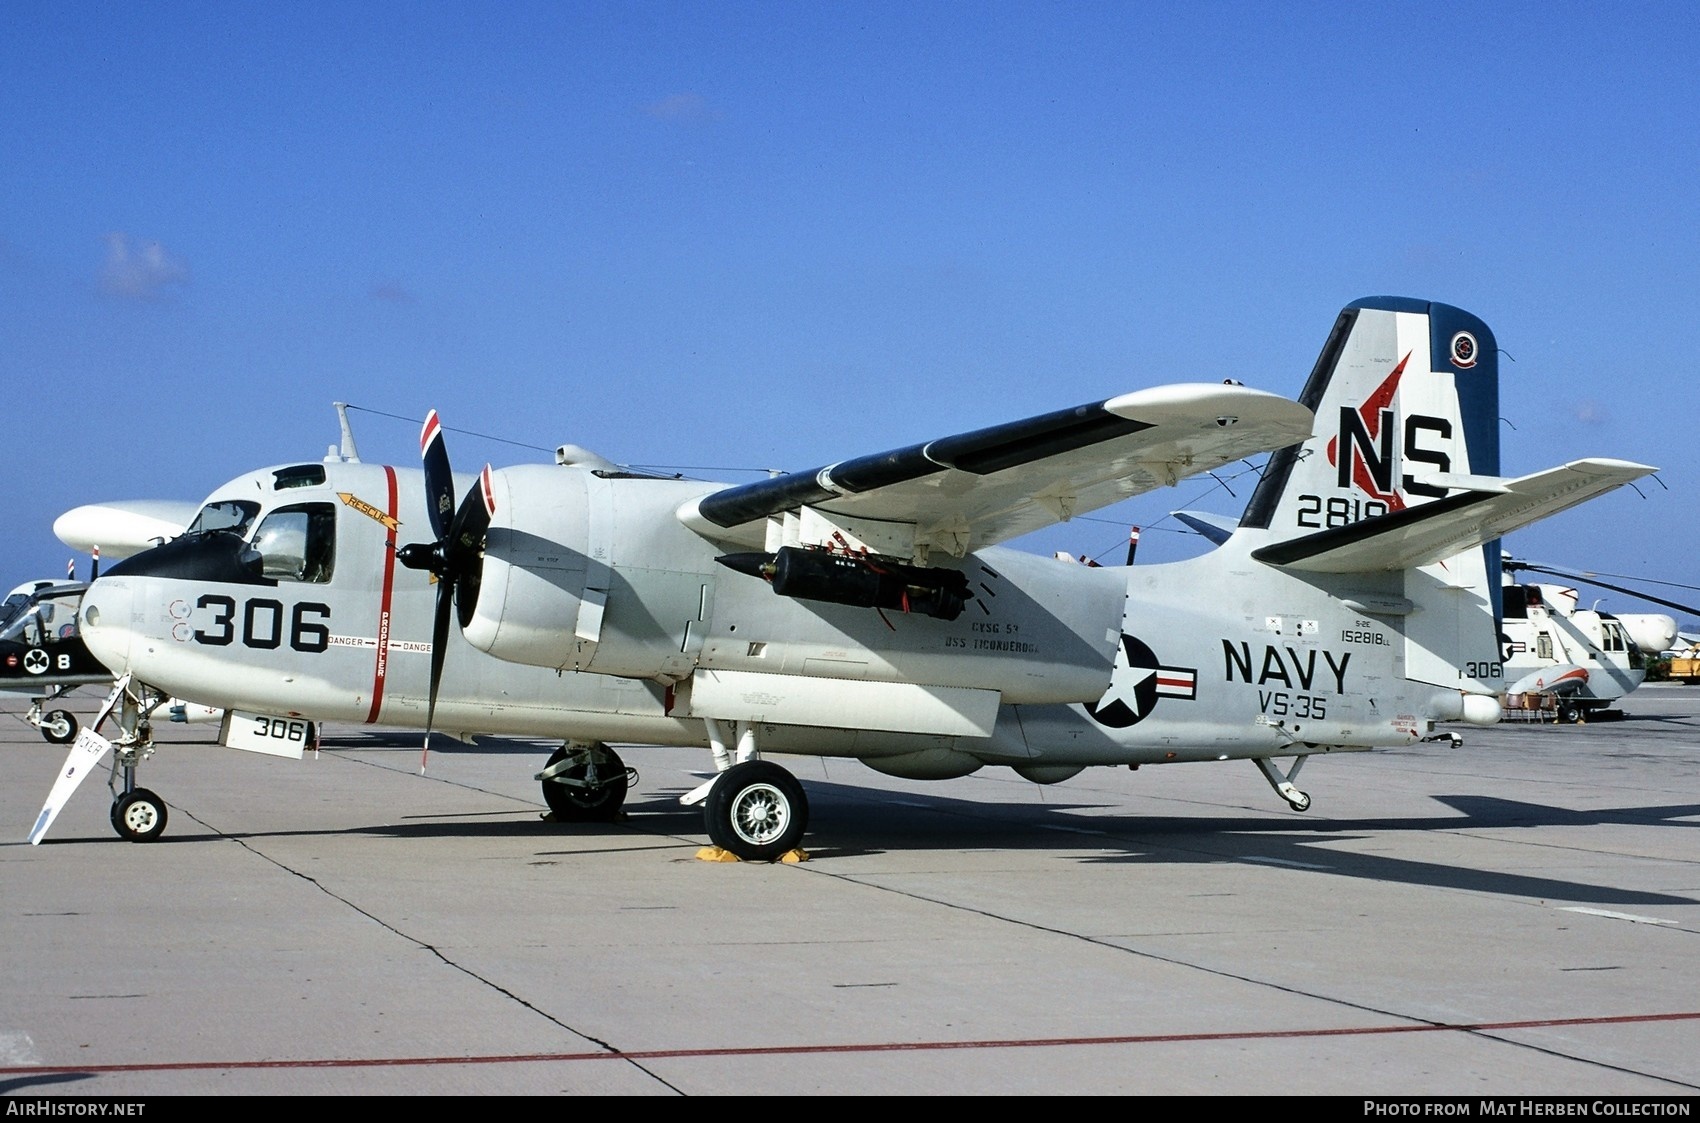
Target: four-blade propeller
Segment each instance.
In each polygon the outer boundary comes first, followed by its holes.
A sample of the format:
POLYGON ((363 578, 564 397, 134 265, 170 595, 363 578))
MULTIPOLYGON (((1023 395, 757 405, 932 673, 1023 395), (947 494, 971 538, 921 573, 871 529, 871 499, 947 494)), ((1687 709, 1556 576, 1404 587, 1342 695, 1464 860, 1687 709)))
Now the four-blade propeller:
POLYGON ((428 751, 448 636, 451 605, 457 605, 459 622, 463 627, 470 620, 478 598, 484 542, 494 508, 489 465, 456 508, 452 473, 437 412, 433 409, 426 418, 420 437, 428 513, 434 542, 409 544, 397 549, 397 559, 408 568, 430 571, 437 579, 438 589, 433 626, 427 716, 424 751, 428 751))

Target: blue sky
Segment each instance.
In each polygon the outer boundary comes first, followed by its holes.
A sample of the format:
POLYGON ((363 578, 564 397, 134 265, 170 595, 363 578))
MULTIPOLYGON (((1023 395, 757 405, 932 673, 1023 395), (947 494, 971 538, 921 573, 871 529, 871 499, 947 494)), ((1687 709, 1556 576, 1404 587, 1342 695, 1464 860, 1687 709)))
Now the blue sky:
MULTIPOLYGON (((68 552, 50 533, 54 516, 80 503, 135 497, 198 500, 223 480, 258 466, 321 457, 337 433, 332 401, 352 402, 363 458, 412 464, 419 418, 434 405, 450 426, 540 447, 577 442, 620 462, 705 469, 803 468, 1167 382, 1225 379, 1296 396, 1341 305, 1374 293, 1446 300, 1484 317, 1502 345, 1503 467, 1512 475, 1595 454, 1660 465, 1661 477, 1512 536, 1512 551, 1543 563, 1697 584, 1695 325, 1700 283, 1699 9, 1679 4, 1034 3, 114 4, 10 1, 0 13, 0 377, 10 409, 0 585, 63 572, 68 552)), ((1250 484, 1231 497, 1206 479, 1064 526, 1033 546, 1119 559, 1128 521, 1146 525, 1142 561, 1197 552, 1166 513, 1189 506, 1237 512, 1250 484)), ((543 454, 450 432, 458 469, 543 454)))

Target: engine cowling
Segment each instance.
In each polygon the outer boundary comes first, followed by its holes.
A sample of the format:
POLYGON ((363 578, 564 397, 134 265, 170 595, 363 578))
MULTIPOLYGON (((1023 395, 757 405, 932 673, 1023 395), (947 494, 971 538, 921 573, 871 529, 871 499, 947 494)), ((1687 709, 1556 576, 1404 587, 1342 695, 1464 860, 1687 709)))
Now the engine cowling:
POLYGON ((536 665, 563 665, 563 636, 576 636, 580 626, 588 566, 588 526, 586 492, 574 473, 555 472, 523 466, 491 472, 488 479, 494 511, 487 531, 477 597, 463 628, 467 641, 498 658, 536 665))
POLYGON ((529 465, 491 472, 492 515, 487 534, 477 597, 463 630, 469 643, 497 657, 521 663, 644 678, 661 677, 681 672, 685 631, 704 613, 703 573, 712 567, 712 548, 678 524, 671 514, 686 493, 702 484, 644 477, 619 477, 582 467, 529 465))

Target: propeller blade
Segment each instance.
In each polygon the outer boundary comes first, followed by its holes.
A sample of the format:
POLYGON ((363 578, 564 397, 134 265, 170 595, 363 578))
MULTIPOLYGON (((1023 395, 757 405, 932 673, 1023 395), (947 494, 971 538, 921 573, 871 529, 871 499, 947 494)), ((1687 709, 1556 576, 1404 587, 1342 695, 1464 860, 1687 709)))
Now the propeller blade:
POLYGON ((421 432, 420 443, 429 518, 433 536, 440 542, 448 536, 451 513, 454 509, 454 487, 450 465, 438 412, 434 409, 429 412, 421 432))
POLYGON ((425 773, 431 733, 434 726, 434 716, 446 652, 449 627, 449 617, 453 596, 453 585, 451 581, 444 579, 439 581, 433 625, 428 701, 427 720, 421 759, 421 775, 425 773))
POLYGON ((478 560, 491 519, 484 486, 489 470, 486 466, 485 474, 466 494, 456 512, 446 539, 444 550, 445 568, 452 574, 459 575, 478 560))
POLYGON ((484 542, 494 508, 489 465, 456 507, 454 503, 454 483, 439 415, 434 409, 429 412, 421 433, 421 452, 429 517, 434 537, 433 542, 410 544, 397 550, 397 558, 407 567, 429 570, 439 580, 433 626, 426 729, 421 759, 421 774, 425 771, 448 643, 450 615, 458 601, 461 627, 467 625, 476 603, 480 583, 484 542))
POLYGON ((445 568, 451 576, 459 625, 464 629, 470 624, 476 607, 481 585, 483 549, 493 510, 490 488, 490 469, 487 464, 478 483, 467 493, 457 511, 445 552, 445 568))

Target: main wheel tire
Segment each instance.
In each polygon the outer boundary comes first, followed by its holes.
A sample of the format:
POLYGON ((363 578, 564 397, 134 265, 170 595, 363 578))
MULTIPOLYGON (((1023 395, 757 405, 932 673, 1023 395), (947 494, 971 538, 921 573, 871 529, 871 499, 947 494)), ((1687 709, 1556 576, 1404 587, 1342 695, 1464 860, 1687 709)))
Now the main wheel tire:
POLYGON ((164 831, 168 817, 167 805, 159 796, 147 789, 137 788, 123 796, 113 805, 111 816, 112 824, 119 835, 131 842, 148 842, 156 840, 164 831))
POLYGON ((756 760, 735 765, 717 778, 703 806, 707 832, 715 845, 747 861, 773 861, 797 847, 807 829, 809 811, 806 796, 800 783, 786 769, 766 761, 756 760))
MULTIPOLYGON (((592 752, 601 758, 594 763, 597 787, 583 788, 548 779, 541 781, 542 795, 556 821, 573 822, 612 821, 619 814, 628 790, 627 770, 618 755, 611 749, 603 747, 592 752)), ((581 781, 587 780, 592 769, 589 761, 581 759, 559 775, 572 780, 581 781)), ((568 749, 556 749, 549 759, 548 766, 553 767, 569 756, 568 749)))
POLYGON ((56 709, 48 712, 43 718, 40 727, 42 735, 48 743, 67 744, 74 740, 79 730, 79 724, 75 716, 63 709, 56 709))

